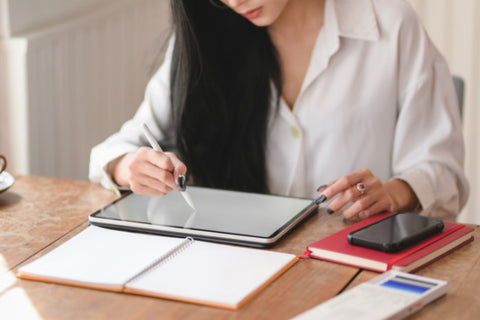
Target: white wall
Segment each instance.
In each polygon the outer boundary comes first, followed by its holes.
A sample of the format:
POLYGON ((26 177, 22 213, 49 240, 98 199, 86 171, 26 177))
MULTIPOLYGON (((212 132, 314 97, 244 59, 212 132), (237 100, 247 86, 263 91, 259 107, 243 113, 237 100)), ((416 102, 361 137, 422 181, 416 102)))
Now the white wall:
POLYGON ((9 5, 10 27, 12 35, 17 35, 36 29, 81 16, 88 12, 94 11, 110 2, 119 1, 117 0, 10 0, 9 5))
POLYGON ((478 125, 480 118, 480 0, 408 0, 416 10, 430 35, 433 41, 445 57, 453 73, 464 78, 466 86, 463 123, 466 146, 466 161, 465 166, 471 189, 470 197, 466 207, 459 218, 459 221, 480 224, 480 165, 480 129, 478 125))
POLYGON ((14 174, 28 174, 87 180, 89 156, 92 147, 119 129, 120 125, 133 115, 142 100, 146 84, 153 72, 169 30, 169 0, 0 0, 0 95, 0 153, 8 157, 8 170, 14 174))

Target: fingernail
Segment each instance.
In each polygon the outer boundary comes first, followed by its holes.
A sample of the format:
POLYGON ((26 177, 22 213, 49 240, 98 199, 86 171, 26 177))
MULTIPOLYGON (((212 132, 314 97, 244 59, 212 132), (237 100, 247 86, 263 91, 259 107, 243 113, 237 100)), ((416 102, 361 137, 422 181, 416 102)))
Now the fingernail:
POLYGON ((336 211, 332 210, 329 206, 327 209, 327 213, 331 215, 332 214, 336 211))
POLYGON ((318 205, 324 202, 327 198, 323 193, 322 195, 321 195, 313 201, 317 204, 318 205))
POLYGON ((325 185, 322 185, 317 188, 316 191, 319 192, 323 189, 327 187, 326 183, 325 185))
POLYGON ((186 186, 185 181, 186 180, 184 175, 179 175, 177 178, 177 185, 180 187, 181 191, 185 191, 186 190, 186 186))

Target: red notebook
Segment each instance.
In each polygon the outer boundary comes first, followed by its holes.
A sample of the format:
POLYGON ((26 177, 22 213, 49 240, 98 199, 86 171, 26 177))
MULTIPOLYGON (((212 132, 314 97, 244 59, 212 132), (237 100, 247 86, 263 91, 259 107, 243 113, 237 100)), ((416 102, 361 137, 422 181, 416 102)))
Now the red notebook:
POLYGON ((393 253, 389 253, 350 244, 347 240, 347 235, 351 232, 389 216, 392 213, 384 213, 366 219, 309 245, 306 254, 310 257, 342 264, 349 265, 378 272, 383 272, 392 269, 407 272, 415 271, 435 261, 448 254, 454 250, 472 241, 473 237, 474 228, 446 221, 444 223, 444 230, 438 234, 400 251, 393 253))

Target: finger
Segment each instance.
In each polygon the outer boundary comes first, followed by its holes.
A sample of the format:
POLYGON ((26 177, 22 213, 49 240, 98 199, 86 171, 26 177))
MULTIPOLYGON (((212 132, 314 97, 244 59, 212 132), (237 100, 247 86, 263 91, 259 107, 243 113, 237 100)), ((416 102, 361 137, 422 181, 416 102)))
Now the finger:
POLYGON ((363 169, 354 172, 350 174, 337 179, 333 183, 329 184, 328 188, 324 192, 328 199, 330 199, 341 192, 343 192, 349 188, 357 183, 361 182, 365 182, 366 177, 371 176, 371 172, 367 169, 363 169))
POLYGON ((334 211, 337 211, 344 207, 347 203, 352 202, 358 199, 362 195, 357 189, 355 186, 353 186, 342 192, 329 204, 329 208, 334 211))
POLYGON ((351 205, 351 206, 344 210, 343 214, 348 220, 361 212, 366 210, 370 208, 377 200, 376 196, 372 194, 370 194, 360 198, 351 205))
POLYGON ((164 154, 167 155, 170 159, 173 165, 174 169, 173 168, 174 181, 177 181, 178 177, 178 176, 182 175, 185 176, 187 171, 187 167, 186 166, 174 153, 168 152, 164 154))
POLYGON ((152 183, 144 184, 136 182, 132 184, 131 189, 134 193, 141 194, 156 196, 163 196, 173 190, 167 186, 164 185, 164 188, 160 187, 160 188, 151 187, 154 185, 152 183))
POLYGON ((371 207, 366 210, 359 212, 359 214, 358 214, 361 219, 364 219, 373 215, 383 212, 387 211, 387 207, 383 202, 375 202, 371 207))
POLYGON ((326 185, 322 185, 317 188, 316 191, 321 194, 328 186, 329 185, 324 184, 326 185))
MULTIPOLYGON (((139 193, 144 193, 145 189, 149 189, 154 190, 156 195, 164 195, 173 190, 170 186, 163 181, 151 176, 143 174, 136 174, 133 179, 131 179, 130 183, 130 187, 134 192, 139 193)), ((165 173, 168 174, 171 176, 171 173, 165 173)))
POLYGON ((383 189, 379 189, 379 190, 361 198, 355 202, 352 206, 345 210, 344 213, 345 217, 352 217, 357 214, 359 214, 361 218, 365 218, 381 212, 385 211, 389 208, 390 202, 386 194, 383 189))
MULTIPOLYGON (((142 180, 149 176, 152 180, 148 182, 155 185, 157 189, 163 189, 162 185, 167 185, 171 189, 176 188, 176 184, 174 180, 172 172, 159 167, 152 162, 148 161, 149 157, 145 158, 140 157, 139 156, 137 160, 132 162, 129 166, 129 175, 128 180, 130 184, 135 183, 142 180)), ((145 184, 145 182, 141 184, 145 184)))
POLYGON ((166 154, 160 151, 156 151, 150 148, 146 147, 141 147, 137 152, 138 158, 141 158, 140 159, 151 163, 159 168, 163 169, 167 171, 173 172, 174 168, 174 166, 172 162, 170 157, 166 154))
MULTIPOLYGON (((168 186, 169 189, 176 189, 176 183, 174 180, 173 175, 170 171, 164 170, 148 162, 143 162, 141 163, 137 163, 134 168, 131 168, 131 174, 128 179, 130 183, 144 180, 148 178, 148 183, 153 185, 158 189, 162 189, 163 185, 168 186)), ((147 184, 147 182, 143 182, 142 184, 147 184)))

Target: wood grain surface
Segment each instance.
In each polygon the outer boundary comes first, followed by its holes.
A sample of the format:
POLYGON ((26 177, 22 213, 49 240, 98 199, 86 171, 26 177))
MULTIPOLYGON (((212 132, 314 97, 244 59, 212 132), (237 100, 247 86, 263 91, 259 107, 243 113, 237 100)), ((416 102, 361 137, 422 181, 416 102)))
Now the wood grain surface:
MULTIPOLYGON (((87 227, 87 220, 90 213, 112 201, 115 197, 113 193, 87 181, 77 181, 27 176, 19 176, 11 189, 0 195, 0 319, 7 319, 288 319, 336 295, 344 289, 349 289, 377 275, 376 273, 309 258, 301 260, 283 275, 266 288, 238 311, 232 311, 180 302, 119 293, 113 293, 95 290, 17 279, 14 272, 20 265, 51 250, 87 227)), ((413 315, 411 319, 477 319, 480 313, 480 244, 477 240, 417 272, 420 274, 449 281, 447 295, 413 315)), ((309 244, 348 226, 339 214, 329 215, 321 210, 288 234, 273 250, 301 255, 309 244)), ((480 228, 476 227, 475 238, 480 237, 480 228)))
MULTIPOLYGON (((133 295, 116 293, 17 279, 14 271, 22 264, 51 250, 82 230, 87 226, 88 214, 112 201, 115 197, 112 193, 95 184, 83 181, 60 180, 48 178, 23 176, 18 178, 14 186, 0 197, 0 234, 2 238, 0 245, 0 251, 2 266, 0 277, 0 318, 25 319, 288 319, 334 296, 355 276, 359 269, 311 259, 301 260, 283 275, 266 288, 238 311, 232 311, 179 302, 133 295)), ((322 210, 286 236, 279 244, 270 250, 286 252, 301 255, 308 244, 339 230, 346 226, 339 215, 328 215, 322 210)))

